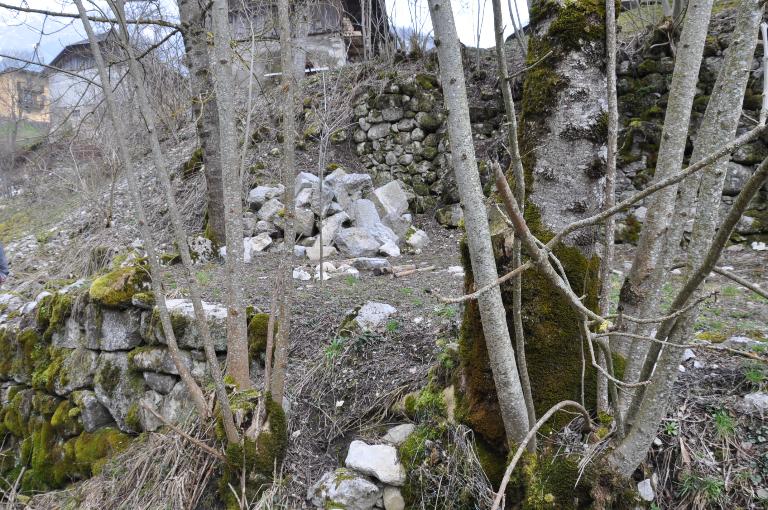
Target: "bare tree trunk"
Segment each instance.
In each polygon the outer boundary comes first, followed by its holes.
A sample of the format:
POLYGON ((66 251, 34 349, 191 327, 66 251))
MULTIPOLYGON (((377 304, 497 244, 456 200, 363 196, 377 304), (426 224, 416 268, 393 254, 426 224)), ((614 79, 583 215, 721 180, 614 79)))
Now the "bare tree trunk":
MULTIPOLYGON (((434 29, 446 106, 449 112, 448 127, 454 171, 465 214, 465 222, 472 269, 477 286, 481 287, 496 281, 498 275, 490 237, 490 231, 478 172, 469 120, 469 114, 460 48, 450 2, 446 0, 429 0, 429 7, 434 29)), ((478 299, 482 324, 507 439, 510 444, 519 444, 525 437, 528 431, 528 415, 506 321, 506 314, 499 289, 495 288, 482 294, 478 299)))
POLYGON ((192 97, 192 110, 195 121, 198 138, 202 152, 207 192, 207 217, 206 234, 216 245, 225 245, 224 196, 221 160, 219 146, 218 108, 211 75, 208 53, 207 32, 205 25, 206 11, 198 0, 179 0, 179 7, 181 31, 184 43, 192 97))
POLYGON ((217 101, 219 125, 219 142, 223 175, 225 205, 224 212, 226 228, 226 285, 228 314, 227 323, 227 372, 242 390, 250 387, 248 340, 243 285, 243 233, 241 188, 238 169, 237 134, 235 112, 235 87, 230 36, 228 5, 227 0, 213 0, 212 12, 214 49, 212 59, 215 63, 213 77, 217 101))
MULTIPOLYGON (((615 2, 611 0, 606 0, 606 73, 608 110, 607 115, 607 145, 604 210, 615 206, 616 155, 617 151, 618 127, 618 114, 616 72, 616 55, 617 51, 615 2)), ((604 232, 603 251, 600 270, 601 287, 599 301, 599 310, 601 315, 605 316, 609 313, 612 284, 612 270, 615 248, 615 217, 611 216, 605 221, 604 232)), ((597 373, 597 405, 599 410, 608 411, 608 379, 601 373, 597 373)), ((605 356, 601 349, 598 355, 598 359, 601 366, 607 366, 605 356)), ((614 402, 614 406, 618 406, 618 402, 614 402)))
POLYGON ((123 0, 109 1, 120 23, 120 33, 123 45, 129 57, 129 72, 133 81, 140 110, 145 122, 150 139, 151 151, 156 174, 163 190, 171 221, 175 240, 181 257, 186 282, 192 301, 197 327, 202 339, 208 365, 214 384, 217 398, 222 409, 222 419, 228 441, 235 444, 240 438, 235 426, 223 378, 202 301, 199 287, 193 271, 193 264, 187 240, 187 236, 176 200, 168 166, 162 152, 155 127, 154 114, 150 106, 141 70, 136 59, 127 28, 123 0))
MULTIPOLYGON (((686 342, 685 329, 685 318, 681 317, 664 321, 659 327, 656 339, 669 341, 655 365, 652 382, 647 386, 632 427, 626 437, 607 457, 608 464, 619 474, 629 477, 645 458, 649 447, 657 433, 659 424, 666 412, 678 372, 677 368, 684 348, 681 344, 686 342)), ((768 159, 765 159, 748 181, 734 202, 732 208, 717 230, 716 234, 706 253, 672 303, 670 311, 682 310, 715 266, 737 223, 753 198, 768 180, 768 159)))
MULTIPOLYGON (((507 119, 507 135, 515 188, 515 198, 520 209, 524 211, 525 197, 525 177, 517 135, 517 127, 516 111, 512 94, 503 34, 503 16, 501 4, 501 0, 492 0, 492 5, 494 17, 494 27, 498 70, 507 119)), ((515 346, 517 365, 529 420, 529 427, 533 427, 536 422, 536 417, 526 359, 525 346, 525 340, 522 317, 522 275, 513 278, 512 283, 513 302, 512 306, 515 346)), ((513 248, 512 266, 517 267, 522 264, 521 249, 521 243, 519 237, 515 236, 513 248)), ((534 452, 536 448, 536 438, 534 437, 529 444, 529 449, 534 452)))
MULTIPOLYGON (((711 149, 726 140, 735 139, 757 39, 758 28, 762 17, 763 7, 757 0, 742 0, 731 42, 727 50, 723 65, 714 86, 706 112, 699 129, 691 160, 698 161, 707 155, 711 149)), ((678 199, 677 212, 692 209, 696 190, 698 197, 691 241, 688 248, 687 273, 699 266, 716 231, 723 187, 727 171, 728 156, 724 156, 682 183, 683 189, 678 199), (685 188, 693 189, 693 198, 689 192, 685 188)), ((691 336, 698 309, 694 308, 678 320, 684 325, 680 330, 683 339, 691 336)), ((659 353, 659 344, 650 346, 640 378, 650 377, 650 370, 654 365, 659 353)), ((639 390, 630 407, 629 418, 635 412, 643 392, 639 390)), ((670 229, 668 243, 676 247, 680 241, 675 235, 681 232, 670 229)), ((684 216, 676 215, 674 222, 684 221, 684 216)), ((675 250, 669 249, 668 254, 675 250)))
POLYGON ((153 289, 165 338, 168 344, 170 355, 181 377, 189 391, 198 413, 202 417, 207 417, 209 413, 203 392, 192 376, 188 367, 181 358, 166 304, 159 259, 147 220, 139 189, 137 176, 126 144, 127 130, 114 98, 113 89, 105 63, 94 32, 87 17, 87 13, 81 0, 74 0, 89 40, 92 53, 96 63, 107 107, 107 112, 115 131, 119 156, 126 173, 129 191, 148 258, 153 289))
MULTIPOLYGON (((293 267, 295 240, 295 145, 296 135, 294 110, 296 101, 297 75, 299 71, 295 67, 290 15, 290 7, 289 0, 278 0, 282 79, 282 90, 285 95, 282 104, 283 148, 282 180, 285 189, 284 196, 285 213, 284 242, 284 256, 288 262, 286 270, 291 272, 293 267)), ((282 292, 281 317, 275 345, 274 364, 271 387, 273 401, 281 405, 284 397, 290 335, 291 310, 293 294, 293 279, 289 276, 284 276, 285 287, 282 292)))
MULTIPOLYGON (((653 181, 659 181, 679 171, 682 166, 692 107, 713 0, 704 0, 699 3, 692 3, 688 8, 678 49, 658 156, 658 161, 653 181)), ((647 319, 658 313, 658 295, 663 281, 665 243, 670 222, 675 206, 675 200, 678 186, 674 185, 664 189, 651 197, 641 236, 631 270, 624 283, 620 294, 619 313, 647 319)), ((626 382, 637 382, 647 346, 642 340, 629 340, 618 335, 618 347, 627 359, 624 378, 626 382)), ((632 323, 619 319, 617 331, 645 335, 649 333, 652 325, 632 323)), ((634 391, 622 392, 622 411, 626 408, 634 391)))

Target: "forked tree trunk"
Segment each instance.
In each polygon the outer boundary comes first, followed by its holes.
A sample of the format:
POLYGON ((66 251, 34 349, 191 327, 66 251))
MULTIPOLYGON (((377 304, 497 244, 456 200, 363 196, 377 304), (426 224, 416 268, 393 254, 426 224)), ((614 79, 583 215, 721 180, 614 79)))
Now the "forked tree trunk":
POLYGON ((235 115, 235 86, 229 22, 228 4, 227 0, 213 0, 212 10, 214 50, 211 57, 215 91, 217 100, 219 124, 219 143, 223 176, 225 205, 224 212, 226 229, 226 285, 228 314, 227 321, 227 372, 242 390, 252 386, 249 374, 249 359, 246 318, 244 299, 242 197, 239 172, 237 144, 238 140, 235 115))
MULTIPOLYGON (((743 101, 757 39, 758 27, 762 18, 763 6, 759 0, 742 0, 731 42, 727 50, 722 69, 715 83, 711 97, 695 143, 692 160, 697 161, 707 155, 711 149, 735 137, 741 114, 743 101)), ((640 377, 644 380, 650 377, 654 368, 652 383, 645 391, 638 391, 630 408, 630 418, 637 412, 635 424, 625 443, 618 450, 612 461, 626 474, 643 459, 655 436, 658 424, 665 415, 673 386, 677 378, 678 366, 684 350, 682 346, 668 345, 659 357, 660 344, 653 344, 640 377)), ((709 166, 700 175, 700 183, 695 179, 684 184, 699 190, 692 236, 688 251, 686 274, 689 278, 705 264, 710 244, 717 233, 718 214, 729 156, 725 156, 709 166)), ((695 307, 679 317, 669 340, 684 344, 692 335, 699 308, 695 307)), ((704 294, 699 287, 691 297, 698 298, 704 294)), ((671 239, 669 243, 677 243, 678 239, 671 239)))
MULTIPOLYGON (((702 0, 701 2, 691 3, 688 7, 678 48, 654 177, 654 183, 679 171, 682 167, 693 102, 712 6, 712 0, 702 0)), ((659 292, 663 281, 667 233, 675 208, 675 203, 678 186, 674 184, 649 198, 648 210, 631 270, 622 287, 620 295, 619 312, 635 317, 648 318, 659 314, 659 292)), ((647 348, 647 343, 636 339, 631 340, 618 336, 615 347, 628 359, 624 376, 626 382, 637 382, 647 348)), ((647 335, 654 326, 649 324, 637 324, 619 319, 618 331, 636 334, 647 335)), ((622 410, 626 408, 634 391, 623 392, 622 410)))
MULTIPOLYGON (((452 159, 457 185, 463 206, 471 268, 477 286, 482 287, 495 281, 498 277, 490 235, 490 229, 479 176, 471 132, 465 82, 459 41, 449 0, 429 0, 429 7, 434 29, 445 102, 448 112, 448 133, 450 138, 452 159)), ((497 394, 507 442, 513 444, 519 444, 528 432, 528 416, 506 320, 506 316, 499 289, 495 288, 482 294, 478 299, 481 320, 497 394)))
POLYGON ((211 74, 207 39, 208 33, 205 25, 206 11, 198 0, 179 0, 179 9, 181 32, 185 48, 186 63, 189 70, 189 80, 192 98, 192 112, 201 149, 206 183, 207 213, 206 236, 219 246, 225 245, 224 196, 222 177, 222 170, 219 146, 218 108, 211 74))

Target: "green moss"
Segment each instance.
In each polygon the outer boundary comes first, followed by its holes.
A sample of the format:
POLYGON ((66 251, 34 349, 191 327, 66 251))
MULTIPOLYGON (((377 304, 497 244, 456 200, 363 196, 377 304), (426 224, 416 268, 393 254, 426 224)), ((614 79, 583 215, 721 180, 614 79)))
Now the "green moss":
POLYGON ((122 370, 117 365, 113 364, 110 360, 106 360, 99 369, 95 375, 94 380, 95 384, 101 386, 109 397, 113 397, 116 389, 120 382, 122 375, 122 370))
POLYGON ((98 278, 92 282, 89 292, 91 300, 108 307, 125 307, 129 306, 133 295, 142 291, 147 285, 149 277, 146 267, 141 265, 118 268, 98 278))
POLYGON ((193 152, 188 160, 183 164, 181 169, 182 177, 186 179, 186 178, 190 177, 199 171, 203 168, 204 160, 204 152, 202 147, 197 147, 193 152))
POLYGON ((50 422, 52 427, 60 434, 65 437, 71 437, 82 433, 82 426, 78 418, 80 414, 80 409, 69 400, 61 401, 53 414, 50 422))
POLYGON ((139 416, 139 404, 135 402, 131 404, 128 410, 124 420, 126 425, 131 429, 135 431, 139 431, 142 430, 141 423, 139 416))
POLYGON ((605 13, 604 3, 596 0, 579 0, 566 2, 559 10, 549 27, 548 36, 554 39, 563 50, 580 50, 585 42, 602 40, 605 33, 604 23, 605 13))
POLYGON ((33 388, 46 391, 52 393, 57 380, 65 382, 67 376, 62 376, 62 368, 64 362, 71 351, 68 349, 57 348, 52 346, 47 347, 41 346, 45 353, 38 355, 40 359, 36 360, 31 380, 33 388))
POLYGON ((578 459, 564 456, 552 456, 546 455, 536 459, 530 455, 523 466, 523 474, 526 491, 526 497, 521 508, 525 510, 539 510, 555 508, 560 509, 567 509, 588 508, 592 501, 588 488, 582 483, 576 484, 579 477, 578 459))
POLYGON ((155 305, 155 295, 151 292, 142 292, 132 295, 132 303, 135 303, 137 306, 145 308, 153 308, 155 305))
POLYGON ((47 418, 51 417, 55 412, 59 403, 59 398, 41 391, 36 391, 32 400, 32 408, 37 415, 41 415, 47 418))
POLYGON ((43 338, 46 342, 50 342, 54 332, 63 329, 65 321, 71 314, 73 303, 73 296, 69 294, 60 294, 58 293, 53 295, 50 304, 50 315, 47 326, 44 331, 43 338))
POLYGON ((130 436, 110 427, 106 427, 90 433, 84 432, 74 440, 73 445, 74 460, 76 464, 77 470, 87 477, 94 475, 99 473, 109 457, 123 450, 127 447, 131 440, 130 436))
POLYGON ((17 351, 12 363, 11 372, 15 375, 26 381, 30 380, 35 367, 35 362, 39 360, 41 356, 41 351, 46 350, 42 344, 42 340, 36 329, 32 328, 28 328, 17 334, 17 351))
MULTIPOLYGON (((229 443, 226 448, 226 462, 219 483, 220 495, 225 504, 227 509, 237 509, 239 506, 228 485, 239 487, 241 471, 246 468, 246 491, 249 499, 260 492, 263 488, 265 483, 270 481, 276 467, 280 466, 285 455, 288 442, 287 423, 284 411, 280 405, 275 403, 268 394, 265 398, 266 418, 266 428, 261 432, 256 440, 245 438, 241 444, 235 443, 229 443)), ((256 402, 252 399, 250 409, 251 417, 256 408, 256 402)))
POLYGON ((37 328, 41 331, 45 331, 48 329, 52 312, 52 303, 55 295, 49 295, 42 298, 39 302, 37 308, 35 317, 36 317, 37 328))
POLYGON ((430 74, 420 73, 415 76, 414 80, 422 90, 427 91, 435 90, 439 88, 439 83, 436 77, 430 74))
MULTIPOLYGON (((254 313, 249 320, 248 327, 249 353, 251 357, 256 357, 266 352, 267 339, 270 315, 266 313, 254 313)), ((275 324, 273 334, 277 333, 277 324, 275 324)))

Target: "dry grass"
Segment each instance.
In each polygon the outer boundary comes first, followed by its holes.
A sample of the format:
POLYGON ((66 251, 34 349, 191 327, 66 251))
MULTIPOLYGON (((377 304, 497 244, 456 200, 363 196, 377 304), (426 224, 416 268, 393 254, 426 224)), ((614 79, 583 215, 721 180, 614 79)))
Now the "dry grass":
MULTIPOLYGON (((76 508, 80 510, 125 510, 132 509, 155 510, 188 510, 200 507, 217 467, 217 459, 174 432, 161 433, 150 433, 135 442, 126 450, 109 461, 99 475, 62 491, 46 493, 33 498, 25 508, 29 510, 60 510, 76 508)), ((185 433, 201 441, 211 443, 211 427, 202 428, 195 420, 184 427, 185 433)))

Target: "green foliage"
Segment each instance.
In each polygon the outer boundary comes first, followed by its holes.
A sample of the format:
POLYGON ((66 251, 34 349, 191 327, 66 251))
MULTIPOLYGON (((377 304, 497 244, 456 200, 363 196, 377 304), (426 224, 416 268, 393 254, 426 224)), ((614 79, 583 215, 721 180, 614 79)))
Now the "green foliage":
POLYGON ((202 147, 197 147, 193 152, 188 160, 183 164, 181 169, 182 177, 186 179, 190 177, 199 171, 203 168, 204 160, 204 152, 202 147))
POLYGON ((664 432, 670 436, 675 437, 679 435, 679 423, 675 420, 669 420, 664 423, 664 432))
POLYGON ((712 416, 716 433, 721 439, 727 439, 733 437, 736 431, 736 420, 724 408, 715 412, 712 416))
POLYGON ((344 348, 345 338, 337 336, 333 338, 329 344, 325 347, 324 352, 325 357, 326 361, 331 362, 339 355, 343 352, 344 348))

